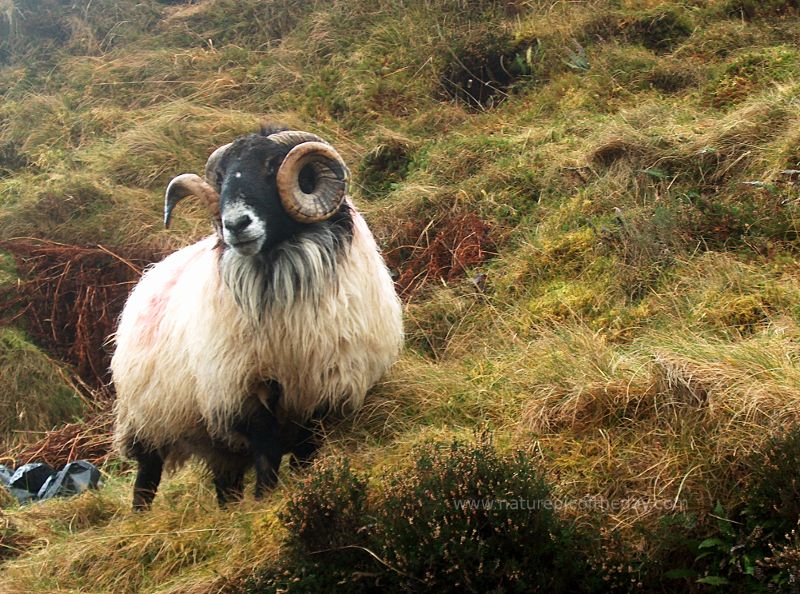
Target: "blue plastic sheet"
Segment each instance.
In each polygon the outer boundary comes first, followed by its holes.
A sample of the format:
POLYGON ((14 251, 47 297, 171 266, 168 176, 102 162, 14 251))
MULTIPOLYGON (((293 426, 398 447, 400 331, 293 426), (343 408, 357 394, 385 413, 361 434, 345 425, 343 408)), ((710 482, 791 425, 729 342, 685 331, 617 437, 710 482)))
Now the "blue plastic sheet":
POLYGON ((24 465, 12 472, 5 467, 0 466, 0 481, 20 503, 66 496, 76 495, 88 489, 97 488, 99 484, 100 474, 97 468, 90 462, 83 460, 67 464, 62 470, 57 471, 47 464, 43 463, 32 463, 24 465))
POLYGON ((78 494, 90 488, 97 488, 100 474, 96 467, 87 461, 77 461, 68 464, 60 471, 50 476, 37 493, 37 498, 42 500, 60 496, 69 496, 78 494))

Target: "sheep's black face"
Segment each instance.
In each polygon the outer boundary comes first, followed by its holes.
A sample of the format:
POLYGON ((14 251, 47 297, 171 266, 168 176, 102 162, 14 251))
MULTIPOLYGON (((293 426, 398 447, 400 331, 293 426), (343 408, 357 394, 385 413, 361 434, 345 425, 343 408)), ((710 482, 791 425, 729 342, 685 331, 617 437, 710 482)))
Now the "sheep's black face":
POLYGON ((224 243, 244 256, 251 256, 261 252, 265 252, 303 232, 309 226, 293 219, 288 215, 281 204, 276 183, 276 175, 278 168, 291 147, 278 144, 263 136, 251 135, 236 140, 228 149, 219 164, 217 173, 220 192, 220 208, 224 243))
POLYGON ((251 135, 240 138, 211 155, 206 168, 207 185, 219 190, 219 218, 217 222, 225 247, 221 262, 221 273, 237 302, 251 319, 259 320, 269 304, 286 305, 302 300, 312 301, 319 298, 336 274, 339 258, 351 243, 353 228, 353 214, 345 199, 347 170, 337 153, 329 145, 306 133, 288 131, 274 134, 251 135))

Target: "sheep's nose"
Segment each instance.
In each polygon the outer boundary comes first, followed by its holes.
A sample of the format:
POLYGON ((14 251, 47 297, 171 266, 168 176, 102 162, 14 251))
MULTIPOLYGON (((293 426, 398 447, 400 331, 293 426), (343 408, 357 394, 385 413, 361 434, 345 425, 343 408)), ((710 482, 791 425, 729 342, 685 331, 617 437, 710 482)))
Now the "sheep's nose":
POLYGON ((251 224, 252 220, 250 216, 245 214, 235 219, 231 220, 225 220, 224 223, 225 228, 231 233, 235 234, 241 232, 251 224))

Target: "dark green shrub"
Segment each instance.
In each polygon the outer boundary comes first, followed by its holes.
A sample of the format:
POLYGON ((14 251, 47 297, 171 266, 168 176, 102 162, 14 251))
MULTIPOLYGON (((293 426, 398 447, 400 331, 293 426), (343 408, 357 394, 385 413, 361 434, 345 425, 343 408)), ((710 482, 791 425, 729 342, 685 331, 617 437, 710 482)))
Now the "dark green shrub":
POLYGON ((398 573, 403 588, 437 591, 504 592, 578 592, 587 588, 588 563, 578 550, 576 534, 554 511, 549 489, 527 455, 518 452, 510 456, 499 456, 488 438, 483 437, 475 445, 456 442, 449 444, 430 444, 416 451, 417 460, 413 469, 390 477, 384 486, 385 494, 375 509, 377 538, 382 546, 382 556, 398 573))
POLYGON ((736 592, 764 592, 768 591, 797 592, 800 573, 800 553, 796 531, 800 517, 800 426, 795 426, 769 440, 764 449, 752 455, 742 466, 747 475, 743 487, 743 501, 736 509, 726 511, 719 503, 709 516, 710 520, 703 528, 676 531, 678 538, 670 548, 672 559, 660 564, 665 577, 691 579, 694 583, 707 586, 720 586, 736 592), (695 556, 693 561, 687 560, 687 552, 695 556))
POLYGON ((764 530, 764 537, 775 542, 779 542, 796 528, 800 517, 800 426, 795 426, 784 434, 772 438, 762 453, 754 456, 750 463, 751 471, 746 484, 746 503, 745 514, 749 524, 758 526, 764 530))
POLYGON ((312 554, 337 550, 353 545, 363 531, 366 515, 366 480, 351 469, 347 459, 334 459, 316 465, 300 489, 290 497, 285 510, 281 512, 280 517, 290 534, 289 544, 298 551, 312 554))
POLYGON ((380 576, 380 566, 370 555, 370 535, 369 516, 366 509, 367 486, 364 478, 352 470, 346 459, 334 458, 321 461, 312 468, 308 477, 289 499, 286 507, 279 515, 288 532, 286 553, 276 566, 250 577, 237 591, 250 593, 263 592, 316 592, 339 591, 351 592, 368 591, 375 582, 375 576, 380 576))
POLYGON ((619 532, 608 530, 601 526, 598 531, 600 537, 596 545, 591 551, 589 557, 589 563, 602 586, 597 590, 601 592, 616 593, 624 593, 636 591, 642 591, 643 585, 642 580, 644 576, 644 557, 641 551, 636 550, 632 544, 621 536, 619 532))
POLYGON ((800 592, 800 539, 795 529, 786 538, 783 544, 770 544, 770 555, 757 562, 759 572, 771 577, 771 584, 774 590, 790 592, 800 592))
POLYGON ((693 569, 697 553, 697 546, 701 541, 703 530, 699 525, 698 519, 695 515, 686 513, 676 513, 667 515, 659 519, 654 528, 643 529, 646 546, 646 554, 638 553, 638 557, 644 591, 684 592, 697 590, 693 586, 699 574, 693 569))
POLYGON ((520 452, 508 456, 500 455, 485 435, 475 443, 429 443, 416 450, 414 467, 397 471, 384 479, 380 492, 368 493, 366 480, 351 469, 346 460, 336 459, 315 466, 280 515, 288 532, 286 552, 278 564, 252 576, 237 592, 318 592, 323 591, 370 592, 379 587, 387 591, 542 592, 593 592, 600 581, 591 570, 582 546, 589 543, 556 514, 550 491, 528 456, 520 452))

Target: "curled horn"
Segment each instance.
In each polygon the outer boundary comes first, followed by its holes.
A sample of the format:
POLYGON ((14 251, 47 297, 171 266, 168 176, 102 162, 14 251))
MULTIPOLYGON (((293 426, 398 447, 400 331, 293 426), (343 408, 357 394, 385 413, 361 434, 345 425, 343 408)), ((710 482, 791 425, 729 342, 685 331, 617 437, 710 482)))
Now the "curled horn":
POLYGON ((220 176, 221 172, 219 168, 220 163, 223 156, 232 143, 229 143, 216 149, 209 157, 206 164, 204 173, 206 181, 212 185, 219 193, 220 189, 220 176))
POLYGON ((324 142, 324 140, 318 136, 312 133, 301 131, 293 131, 287 130, 270 134, 268 138, 279 144, 293 146, 303 142, 324 142))
POLYGON ((278 170, 276 178, 277 187, 283 207, 290 216, 300 222, 308 223, 321 221, 331 217, 343 202, 347 191, 349 172, 343 160, 336 150, 313 134, 292 131, 273 134, 270 138, 282 144, 293 144, 300 141, 287 155, 278 170), (304 192, 300 185, 300 172, 309 167, 313 171, 314 187, 310 193, 304 192))
POLYGON ((219 192, 219 173, 218 168, 221 158, 231 144, 227 144, 215 150, 208 159, 205 169, 205 180, 194 174, 183 174, 176 177, 170 182, 166 190, 164 212, 164 227, 169 228, 173 209, 179 201, 188 196, 193 195, 201 199, 209 212, 216 228, 220 229, 219 192))

